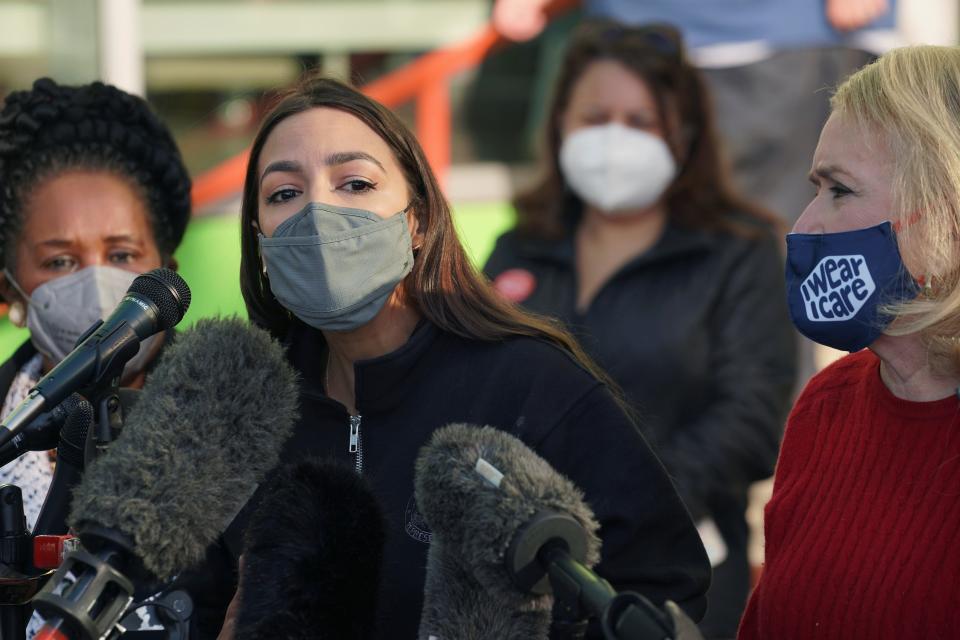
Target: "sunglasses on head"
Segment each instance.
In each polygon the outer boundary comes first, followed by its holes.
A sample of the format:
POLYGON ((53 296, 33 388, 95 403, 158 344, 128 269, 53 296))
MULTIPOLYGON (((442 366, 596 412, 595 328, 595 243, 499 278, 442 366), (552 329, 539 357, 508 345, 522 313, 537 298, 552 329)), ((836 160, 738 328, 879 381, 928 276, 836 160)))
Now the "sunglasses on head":
POLYGON ((667 24, 650 24, 638 26, 630 26, 605 21, 594 23, 584 22, 580 32, 575 38, 575 43, 589 43, 607 45, 633 44, 639 48, 647 49, 661 56, 678 61, 682 58, 682 37, 677 29, 667 24))

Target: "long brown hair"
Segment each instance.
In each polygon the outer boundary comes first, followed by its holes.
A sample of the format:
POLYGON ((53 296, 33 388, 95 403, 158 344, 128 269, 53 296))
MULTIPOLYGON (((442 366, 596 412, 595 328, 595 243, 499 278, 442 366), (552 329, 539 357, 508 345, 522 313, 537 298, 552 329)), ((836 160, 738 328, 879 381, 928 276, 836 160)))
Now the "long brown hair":
POLYGON ((391 112, 353 88, 338 81, 316 76, 307 76, 278 102, 266 117, 253 143, 245 180, 241 210, 241 289, 251 320, 282 338, 296 320, 275 298, 263 273, 255 223, 258 219, 259 185, 257 170, 262 149, 272 130, 284 119, 314 108, 326 107, 346 112, 360 119, 388 144, 403 170, 411 195, 411 209, 424 236, 412 270, 403 283, 405 294, 423 316, 442 330, 469 339, 485 341, 499 341, 516 336, 534 337, 555 345, 572 356, 580 365, 602 381, 609 383, 608 378, 592 362, 573 337, 552 320, 528 313, 502 298, 471 264, 456 234, 450 208, 416 138, 391 112))
POLYGON ((561 67, 547 119, 542 176, 534 187, 516 197, 514 203, 518 211, 518 232, 530 236, 555 240, 572 231, 568 214, 582 210, 582 202, 567 186, 560 171, 561 122, 575 84, 592 64, 601 60, 616 61, 637 75, 649 88, 655 99, 659 118, 680 170, 665 195, 666 208, 672 220, 691 227, 749 232, 751 225, 744 226, 728 214, 737 214, 769 228, 780 224, 775 216, 736 194, 730 185, 727 168, 722 160, 709 95, 700 73, 686 60, 680 34, 674 27, 659 24, 631 28, 609 19, 590 19, 582 22, 574 34, 561 67))

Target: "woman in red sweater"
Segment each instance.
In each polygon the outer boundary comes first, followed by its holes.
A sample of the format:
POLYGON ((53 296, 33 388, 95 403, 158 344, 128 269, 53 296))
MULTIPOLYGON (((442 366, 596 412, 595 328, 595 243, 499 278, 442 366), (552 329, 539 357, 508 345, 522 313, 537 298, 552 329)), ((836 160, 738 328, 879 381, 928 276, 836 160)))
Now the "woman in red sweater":
POLYGON ((742 640, 808 638, 954 638, 960 635, 960 493, 960 97, 960 47, 915 47, 895 50, 851 77, 832 97, 833 112, 822 132, 810 175, 817 193, 788 237, 787 284, 791 315, 799 330, 816 342, 853 352, 812 379, 792 410, 778 462, 773 496, 766 509, 766 562, 763 575, 750 601, 738 635, 742 640))

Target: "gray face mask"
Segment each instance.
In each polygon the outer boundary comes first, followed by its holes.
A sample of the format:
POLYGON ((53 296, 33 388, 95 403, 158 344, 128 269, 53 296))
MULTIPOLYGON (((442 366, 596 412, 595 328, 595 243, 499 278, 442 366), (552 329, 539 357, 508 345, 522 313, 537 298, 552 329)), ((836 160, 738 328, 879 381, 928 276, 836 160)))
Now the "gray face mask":
MULTIPOLYGON (((9 272, 5 270, 6 277, 27 301, 27 326, 30 331, 32 342, 37 349, 54 363, 58 363, 73 350, 79 337, 97 321, 105 318, 114 311, 138 274, 125 270, 107 266, 91 266, 38 285, 28 297, 9 272)), ((157 334, 143 341, 138 352, 124 367, 124 378, 143 370, 162 335, 157 334)))
POLYGON ((380 311, 396 287, 411 270, 413 265, 412 243, 405 210, 385 219, 369 211, 310 202, 299 212, 279 225, 271 237, 259 236, 261 255, 266 267, 272 293, 281 304, 304 322, 318 329, 330 331, 349 331, 365 325, 380 311))

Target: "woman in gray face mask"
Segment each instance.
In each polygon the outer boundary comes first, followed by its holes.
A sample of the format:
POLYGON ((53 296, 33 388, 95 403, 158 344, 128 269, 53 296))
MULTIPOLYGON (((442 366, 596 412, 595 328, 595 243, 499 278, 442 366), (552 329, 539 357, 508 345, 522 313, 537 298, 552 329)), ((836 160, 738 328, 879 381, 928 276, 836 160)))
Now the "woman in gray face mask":
MULTIPOLYGON (((0 124, 0 294, 9 305, 9 321, 30 331, 30 338, 0 369, 2 415, 16 407, 36 381, 71 351, 81 333, 114 309, 138 273, 174 263, 172 254, 182 238, 190 213, 190 181, 172 137, 143 100, 101 83, 71 88, 40 79, 30 91, 12 93, 4 101, 0 124)), ((30 452, 0 470, 0 482, 21 486, 28 523, 33 525, 49 485, 50 463, 45 452, 30 452)), ((125 367, 123 386, 142 386, 145 369, 163 345, 163 336, 156 336, 142 344, 139 352, 125 367)))
POLYGON ((774 236, 775 218, 735 194, 727 185, 705 86, 696 69, 685 58, 678 31, 663 25, 627 27, 608 20, 590 20, 575 33, 561 68, 546 126, 545 170, 539 183, 516 199, 518 228, 501 237, 485 269, 503 295, 533 311, 561 318, 626 392, 627 398, 647 420, 648 432, 697 522, 715 568, 707 617, 701 628, 708 637, 733 637, 749 590, 746 509, 748 485, 771 474, 794 377, 794 337, 784 301, 783 264, 774 236))
MULTIPOLYGON (((355 622, 379 621, 376 638, 414 638, 417 632, 431 532, 414 501, 414 460, 435 430, 454 422, 492 426, 516 434, 583 490, 601 524, 605 559, 597 569, 619 588, 634 589, 658 603, 671 598, 695 616, 701 615, 708 568, 700 541, 666 474, 598 371, 569 334, 501 299, 470 263, 456 235, 450 209, 416 139, 393 114, 349 87, 332 80, 308 78, 277 104, 264 121, 252 147, 243 194, 241 287, 252 319, 284 341, 302 382, 300 419, 284 452, 284 463, 315 455, 342 460, 367 477, 385 513, 387 530, 379 602, 355 622)), ((228 530, 225 541, 234 558, 241 554, 246 509, 228 530)), ((241 593, 283 594, 288 584, 241 584, 241 593)), ((347 616, 326 597, 313 604, 328 609, 332 618, 347 616)), ((321 593, 349 576, 318 575, 309 579, 330 582, 321 593)), ((343 535, 333 520, 321 535, 343 535)), ((335 630, 313 629, 320 636, 341 637, 335 630)), ((263 636, 270 635, 270 619, 260 621, 263 636)), ((370 552, 377 555, 379 545, 371 539, 370 552)), ((277 603, 280 616, 289 602, 277 603)), ((331 515, 350 521, 351 513, 331 515)))

